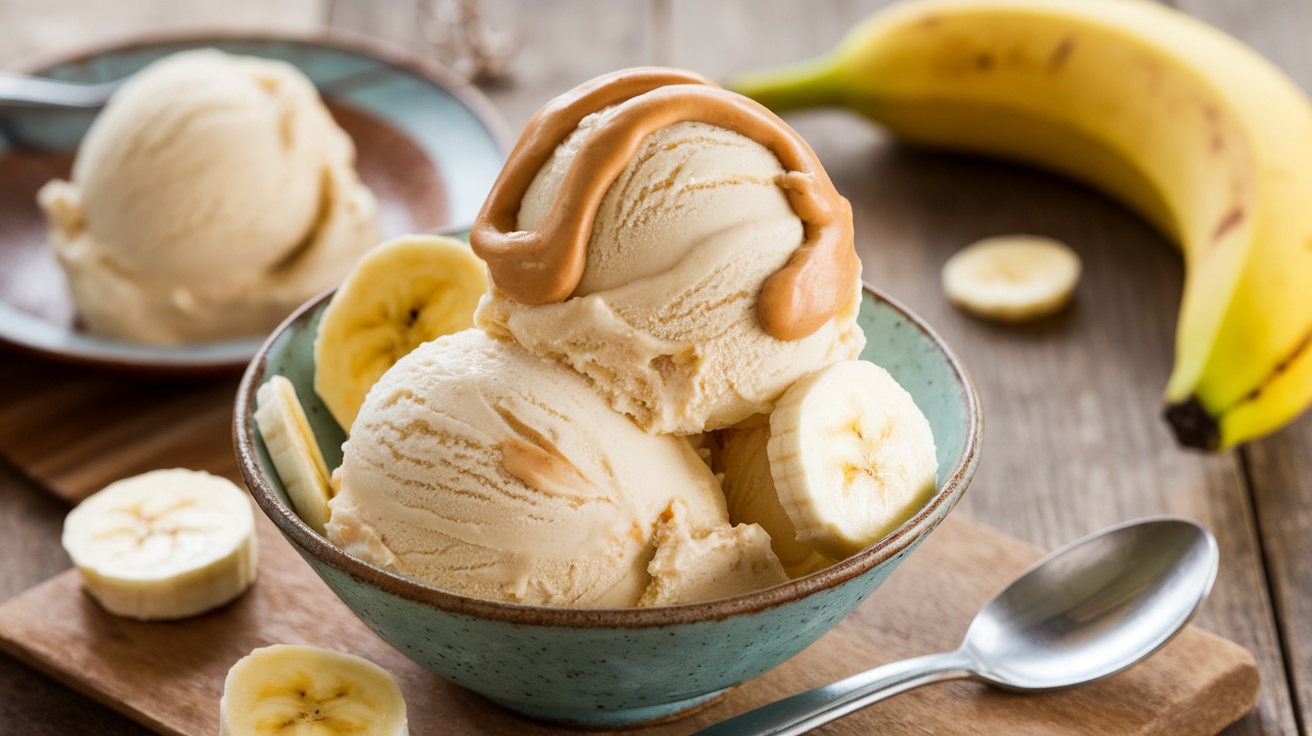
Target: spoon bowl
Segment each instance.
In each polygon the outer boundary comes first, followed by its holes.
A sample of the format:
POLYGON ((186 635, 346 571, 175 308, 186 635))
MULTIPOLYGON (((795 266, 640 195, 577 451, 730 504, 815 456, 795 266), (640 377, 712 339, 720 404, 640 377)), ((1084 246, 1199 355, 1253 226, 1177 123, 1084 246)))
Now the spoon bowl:
POLYGON ((1114 526, 1068 544, 1040 560, 979 611, 958 650, 892 663, 752 710, 698 732, 695 736, 793 736, 894 695, 932 682, 968 678, 1013 691, 1033 692, 1066 688, 1110 677, 1149 656, 1181 630, 1209 593, 1219 566, 1219 552, 1213 535, 1192 522, 1176 518, 1151 518, 1114 526))
POLYGON ((1160 518, 1119 525, 1061 547, 1027 571, 981 610, 969 627, 961 648, 974 661, 976 677, 997 686, 1018 690, 1037 691, 1062 688, 1094 681, 1119 673, 1158 649, 1186 624, 1210 590, 1217 571, 1218 549, 1209 532, 1184 519, 1160 518))

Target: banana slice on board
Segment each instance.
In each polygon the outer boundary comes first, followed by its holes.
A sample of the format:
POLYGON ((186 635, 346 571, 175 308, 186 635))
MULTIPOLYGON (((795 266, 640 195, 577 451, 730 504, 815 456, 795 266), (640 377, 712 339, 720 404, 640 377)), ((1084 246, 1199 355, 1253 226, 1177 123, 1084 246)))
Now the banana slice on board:
POLYGON ((798 539, 828 557, 840 560, 878 541, 915 513, 936 490, 936 453, 931 427, 911 397, 883 368, 863 360, 842 361, 802 378, 784 393, 770 417, 770 437, 767 447, 771 471, 781 505, 796 528, 798 539))
POLYGON ((227 675, 220 703, 220 736, 258 736, 262 734, 310 735, 351 734, 355 736, 405 736, 408 732, 406 704, 396 682, 386 670, 361 657, 311 646, 279 644, 256 649, 233 665, 227 675))
POLYGON ((983 239, 957 252, 944 265, 941 276, 943 288, 950 301, 977 316, 1005 322, 1021 322, 1040 318, 1056 313, 1070 301, 1081 271, 1081 260, 1068 246, 1048 238, 1024 235, 1010 235, 983 239))
POLYGON ((255 420, 279 477, 297 515, 321 536, 330 514, 328 502, 332 494, 327 466, 292 383, 285 376, 275 375, 257 389, 255 420))
POLYGON ((172 469, 155 471, 117 481, 81 502, 65 519, 61 541, 84 580, 87 591, 110 613, 141 620, 166 620, 194 616, 226 604, 246 590, 256 579, 257 548, 249 496, 229 480, 200 471, 172 469))
POLYGON ((464 242, 441 236, 411 235, 386 242, 366 253, 342 283, 322 316, 315 345, 315 389, 331 413, 347 432, 370 388, 388 368, 420 344, 473 326, 473 313, 488 284, 485 265, 464 242))

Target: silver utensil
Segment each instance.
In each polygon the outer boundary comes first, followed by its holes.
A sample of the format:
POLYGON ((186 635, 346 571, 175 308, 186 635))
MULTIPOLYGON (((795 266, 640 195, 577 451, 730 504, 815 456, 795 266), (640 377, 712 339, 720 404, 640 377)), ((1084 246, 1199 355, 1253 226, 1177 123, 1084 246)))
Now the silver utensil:
POLYGON ((59 81, 47 78, 0 72, 0 109, 14 107, 52 109, 77 109, 86 110, 102 107, 121 84, 122 80, 97 84, 83 84, 59 81))
POLYGON ((1013 691, 1044 691, 1080 685, 1116 674, 1155 652, 1184 626, 1211 589, 1220 559, 1214 537, 1187 519, 1155 518, 1121 524, 1072 542, 1048 555, 1001 592, 975 616, 958 650, 892 663, 752 710, 697 732, 692 736, 790 736, 799 734, 891 696, 932 682, 968 678, 1013 691))

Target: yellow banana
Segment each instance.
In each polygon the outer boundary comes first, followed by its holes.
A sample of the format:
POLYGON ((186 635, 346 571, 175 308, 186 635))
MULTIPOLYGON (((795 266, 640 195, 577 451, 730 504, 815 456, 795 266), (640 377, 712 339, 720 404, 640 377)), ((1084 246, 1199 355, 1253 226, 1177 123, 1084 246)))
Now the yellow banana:
POLYGON ((109 613, 139 620, 175 620, 198 615, 231 602, 256 581, 258 548, 249 495, 230 481, 204 472, 178 468, 157 470, 113 482, 78 505, 65 519, 61 542, 81 575, 87 592, 109 613))
POLYGON ((315 367, 314 390, 343 429, 348 432, 369 390, 388 369, 417 345, 473 326, 473 313, 487 287, 486 267, 465 243, 450 237, 418 234, 399 237, 375 247, 359 260, 337 290, 321 317, 314 349, 315 367))
POLYGON ((307 645, 275 644, 256 649, 235 663, 228 672, 219 705, 219 736, 260 736, 267 734, 286 736, 330 736, 341 734, 359 736, 409 736, 407 708, 403 695, 391 674, 367 659, 347 653, 307 645))
POLYGON ((1174 368, 1165 393, 1166 415, 1182 444, 1217 451, 1271 432, 1297 416, 1312 399, 1312 111, 1308 99, 1280 70, 1242 43, 1175 10, 1144 0, 911 0, 887 8, 853 30, 833 55, 794 67, 747 76, 729 86, 777 110, 839 104, 861 112, 907 142, 977 152, 1033 163, 1089 183, 1130 205, 1182 247, 1187 274, 1176 339, 1174 368))

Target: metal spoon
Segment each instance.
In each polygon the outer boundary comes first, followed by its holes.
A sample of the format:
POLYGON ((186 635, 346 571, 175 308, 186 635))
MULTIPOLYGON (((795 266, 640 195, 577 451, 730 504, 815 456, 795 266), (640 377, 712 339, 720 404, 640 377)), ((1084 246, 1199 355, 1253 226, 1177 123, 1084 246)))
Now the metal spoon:
POLYGON ((1184 518, 1153 518, 1118 525, 1070 543, 1042 559, 985 606, 974 618, 958 650, 893 663, 752 710, 697 732, 692 736, 789 736, 802 733, 888 697, 930 683, 966 677, 1014 691, 1045 691, 1087 683, 1118 673, 1153 653, 1182 628, 1209 592, 1217 573, 1219 554, 1212 534, 1184 518))
POLYGON ((12 107, 55 109, 95 109, 104 105, 123 80, 94 84, 80 84, 18 74, 0 73, 0 109, 12 107))

